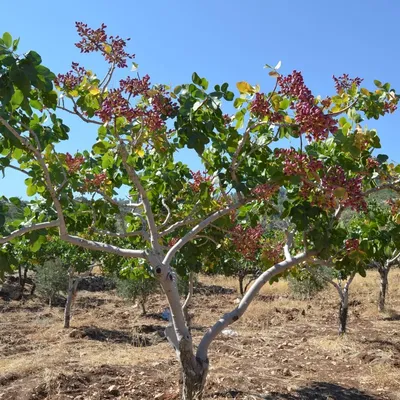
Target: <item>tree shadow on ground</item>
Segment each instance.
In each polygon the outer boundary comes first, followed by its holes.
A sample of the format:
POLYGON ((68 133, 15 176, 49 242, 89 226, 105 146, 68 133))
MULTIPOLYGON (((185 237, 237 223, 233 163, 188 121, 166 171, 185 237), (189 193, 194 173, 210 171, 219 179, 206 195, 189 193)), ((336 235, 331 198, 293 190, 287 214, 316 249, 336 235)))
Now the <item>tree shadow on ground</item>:
POLYGON ((400 314, 398 313, 392 313, 392 315, 388 316, 383 318, 383 321, 400 321, 400 314))
POLYGON ((84 326, 75 329, 70 332, 69 336, 78 339, 86 339, 99 341, 103 342, 120 343, 125 343, 133 345, 135 347, 145 347, 153 345, 160 343, 163 339, 157 333, 150 335, 142 333, 130 333, 118 330, 113 330, 101 328, 90 326, 84 326))
POLYGON ((241 396, 252 396, 249 398, 268 400, 382 400, 381 397, 372 396, 355 388, 347 388, 333 383, 323 382, 312 382, 309 386, 303 387, 289 393, 272 392, 266 395, 234 390, 217 393, 220 396, 225 396, 226 399, 235 398, 239 399, 246 398, 241 396))
POLYGON ((364 344, 365 343, 373 344, 374 348, 383 349, 387 348, 388 349, 400 353, 400 344, 387 340, 375 339, 368 339, 364 340, 364 344))

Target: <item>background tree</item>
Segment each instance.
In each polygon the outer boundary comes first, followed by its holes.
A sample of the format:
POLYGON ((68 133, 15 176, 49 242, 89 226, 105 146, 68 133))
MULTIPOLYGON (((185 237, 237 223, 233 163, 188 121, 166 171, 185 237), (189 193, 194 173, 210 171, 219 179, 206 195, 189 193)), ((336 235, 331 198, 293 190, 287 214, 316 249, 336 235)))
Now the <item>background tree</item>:
POLYGON ((125 51, 126 41, 119 37, 108 36, 103 25, 95 30, 82 23, 76 23, 80 40, 76 45, 83 53, 98 52, 110 66, 104 79, 74 62, 70 72, 56 76, 41 64, 40 56, 32 51, 22 56, 15 54, 17 43, 6 33, 0 43, 0 144, 10 156, 10 164, 26 175, 27 195, 38 197, 30 201, 32 213, 12 227, 3 226, 1 244, 9 242, 19 236, 35 232, 42 237, 42 230, 57 228, 60 240, 91 250, 145 260, 162 287, 170 306, 173 328, 168 331, 168 339, 174 346, 182 371, 182 399, 202 398, 209 365, 209 346, 222 330, 241 317, 264 284, 293 267, 317 257, 325 261, 342 249, 349 238, 337 219, 345 208, 364 210, 368 191, 398 186, 397 172, 381 158, 372 158, 372 151, 381 146, 376 132, 360 125, 363 118, 376 118, 395 110, 398 98, 389 85, 376 81, 374 92, 360 87, 361 79, 344 75, 335 79, 336 94, 323 99, 313 95, 305 84, 301 73, 296 71, 286 76, 277 73, 281 63, 269 70, 275 87, 267 93, 246 82, 238 82, 239 97, 235 97, 227 82, 208 91, 208 81, 194 73, 191 83, 180 85, 171 92, 165 85, 151 85, 148 75, 123 78, 117 87, 109 88, 116 68, 124 68, 133 56, 125 51), (279 205, 278 188, 285 188, 288 199, 282 203, 282 218, 289 218, 302 242, 301 252, 292 255, 286 242, 285 257, 262 273, 235 308, 223 316, 208 330, 195 349, 178 292, 176 274, 172 266, 176 254, 201 235, 212 236, 214 222, 230 224, 232 214, 238 218, 262 209, 262 215, 275 215, 279 205), (55 146, 59 141, 68 139, 68 129, 58 116, 59 109, 98 127, 98 139, 90 151, 85 150, 74 155, 57 153, 55 146), (184 163, 175 161, 174 156, 181 148, 188 148, 202 159, 206 174, 193 174, 184 163), (124 208, 114 198, 123 190, 128 191, 131 202, 124 208), (110 230, 107 224, 117 216, 123 221, 122 232, 110 230), (111 243, 114 237, 127 239, 129 246, 120 247, 111 243), (236 111, 231 117, 222 110, 232 100, 236 111), (285 138, 294 138, 299 148, 287 148, 285 138), (95 239, 94 232, 105 239, 95 239), (53 91, 53 81, 59 92, 53 91))

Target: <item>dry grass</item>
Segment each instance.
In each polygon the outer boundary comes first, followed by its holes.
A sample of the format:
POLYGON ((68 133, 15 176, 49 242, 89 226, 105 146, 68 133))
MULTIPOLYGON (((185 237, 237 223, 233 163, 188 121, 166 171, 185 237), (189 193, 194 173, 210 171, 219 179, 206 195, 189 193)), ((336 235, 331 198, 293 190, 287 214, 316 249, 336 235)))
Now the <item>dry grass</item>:
MULTIPOLYGON (((344 392, 330 398, 353 398, 347 388, 352 387, 364 390, 376 399, 400 399, 400 319, 400 270, 392 270, 389 280, 388 312, 379 315, 376 304, 379 287, 378 274, 371 270, 365 279, 357 277, 350 288, 349 335, 337 338, 337 292, 330 286, 310 301, 292 300, 285 280, 273 285, 267 284, 242 318, 231 327, 239 335, 234 337, 221 336, 212 345, 210 355, 211 364, 207 390, 216 398, 232 398, 218 393, 234 389, 242 393, 236 399, 251 399, 251 393, 294 392, 314 382, 330 382, 340 386, 344 392)), ((88 393, 106 393, 110 384, 116 384, 128 393, 123 398, 153 399, 156 392, 176 393, 177 361, 167 342, 147 347, 134 347, 131 343, 95 340, 70 336, 71 330, 62 329, 62 308, 50 310, 35 299, 23 305, 15 302, 2 309, 0 329, 0 376, 15 373, 20 377, 15 383, 2 387, 0 382, 0 391, 7 389, 11 400, 20 400, 21 390, 28 391, 40 384, 45 384, 48 399, 63 400, 62 394, 68 389, 60 383, 61 376, 69 382, 75 382, 78 376, 87 376, 94 388, 83 383, 77 390, 90 398, 88 393)), ((73 329, 89 327, 131 335, 139 325, 166 325, 160 320, 140 317, 138 309, 116 297, 114 293, 92 293, 82 292, 78 297, 72 321, 73 329)), ((192 310, 195 314, 193 334, 196 341, 225 312, 232 310, 236 305, 237 293, 216 295, 195 295, 192 310)), ((237 280, 232 278, 202 276, 199 281, 204 285, 215 285, 237 289, 237 280)), ((159 314, 167 305, 162 296, 155 296, 149 305, 149 313, 159 314)))

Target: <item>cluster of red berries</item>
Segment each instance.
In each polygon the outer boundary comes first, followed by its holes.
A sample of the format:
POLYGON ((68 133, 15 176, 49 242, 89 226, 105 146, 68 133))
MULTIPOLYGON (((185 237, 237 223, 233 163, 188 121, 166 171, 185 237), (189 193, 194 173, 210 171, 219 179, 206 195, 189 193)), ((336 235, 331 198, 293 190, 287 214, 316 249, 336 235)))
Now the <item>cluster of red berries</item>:
POLYGON ((270 199, 274 193, 279 190, 279 185, 270 184, 266 183, 267 184, 263 184, 256 186, 253 190, 252 188, 252 193, 255 197, 259 199, 266 200, 270 199))
POLYGON ((179 240, 179 238, 171 238, 168 243, 169 248, 170 247, 173 247, 179 240))
POLYGON ((98 174, 95 174, 93 178, 90 178, 86 177, 85 180, 85 186, 87 189, 99 187, 107 180, 107 176, 106 173, 102 173, 98 174))
POLYGON ((283 248, 284 244, 280 242, 276 243, 278 242, 268 239, 264 242, 262 250, 262 258, 266 260, 268 260, 268 264, 273 265, 281 261, 282 257, 283 248))
POLYGON ((78 171, 85 160, 83 156, 79 156, 73 157, 70 153, 66 153, 65 161, 67 166, 67 168, 70 173, 74 173, 78 171))
POLYGON ((293 73, 287 76, 280 76, 277 78, 281 94, 292 98, 291 108, 295 111, 295 122, 299 125, 301 133, 305 133, 308 139, 321 140, 326 139, 331 131, 333 134, 337 129, 336 125, 337 121, 330 116, 323 113, 322 109, 315 104, 315 98, 308 87, 305 84, 301 73, 297 71, 293 71, 293 73))
POLYGON ((252 102, 250 107, 251 112, 255 117, 262 118, 269 116, 269 120, 273 123, 280 123, 284 121, 284 116, 278 112, 271 111, 271 105, 264 93, 256 93, 255 97, 252 102))
POLYGON ((359 244, 359 239, 347 239, 345 243, 345 247, 347 252, 350 253, 354 251, 357 251, 359 248, 360 242, 359 244))
POLYGON ((296 175, 305 177, 309 172, 316 174, 323 169, 324 166, 321 160, 318 160, 311 157, 304 153, 300 153, 291 147, 290 149, 275 149, 275 156, 278 158, 283 159, 283 172, 288 176, 292 176, 296 175))
POLYGON ((249 260, 256 260, 257 254, 261 247, 261 238, 263 233, 263 229, 261 225, 258 225, 254 228, 246 228, 241 225, 237 225, 231 230, 232 234, 232 240, 235 246, 237 252, 241 254, 245 258, 249 260))
MULTIPOLYGON (((211 182, 211 177, 207 175, 208 174, 204 171, 205 172, 196 171, 198 172, 190 171, 192 176, 193 182, 189 182, 189 185, 192 190, 197 193, 200 191, 200 185, 204 182, 211 182)), ((209 189, 211 193, 212 192, 214 191, 214 188, 212 184, 211 184, 209 189)))
POLYGON ((67 91, 71 91, 81 84, 84 77, 87 73, 86 68, 79 66, 79 64, 73 61, 70 71, 65 74, 58 74, 54 81, 57 86, 62 87, 67 91))
POLYGON ((350 78, 348 74, 343 74, 342 76, 338 77, 333 76, 333 79, 335 83, 335 88, 338 94, 351 89, 354 83, 358 88, 360 86, 363 80, 363 79, 357 77, 355 78, 350 78))
POLYGON ((335 200, 335 191, 339 188, 343 188, 347 195, 339 202, 345 207, 349 207, 354 210, 359 211, 364 211, 368 208, 362 190, 362 177, 360 176, 349 178, 346 177, 345 172, 341 166, 335 166, 327 172, 322 180, 322 185, 325 190, 326 195, 330 202, 330 203, 335 200))
POLYGON ((366 168, 369 170, 373 170, 380 166, 380 165, 379 161, 375 158, 371 157, 366 160, 366 168))
POLYGON ((100 28, 96 29, 89 28, 86 24, 80 22, 75 23, 77 31, 81 39, 76 45, 80 49, 82 53, 87 53, 99 51, 110 64, 115 64, 118 68, 123 68, 127 67, 127 59, 132 59, 136 56, 134 54, 130 54, 125 51, 126 41, 130 40, 129 38, 125 40, 117 36, 108 36, 104 30, 108 27, 103 23, 100 28))

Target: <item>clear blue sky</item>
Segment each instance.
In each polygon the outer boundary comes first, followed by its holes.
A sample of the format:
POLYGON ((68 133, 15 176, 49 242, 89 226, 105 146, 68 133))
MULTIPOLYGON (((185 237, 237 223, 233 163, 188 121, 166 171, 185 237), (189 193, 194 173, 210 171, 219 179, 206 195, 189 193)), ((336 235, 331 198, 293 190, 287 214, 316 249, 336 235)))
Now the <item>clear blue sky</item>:
MULTIPOLYGON (((56 0, 2 2, 0 32, 8 31, 15 37, 21 37, 20 50, 33 49, 42 55, 44 64, 57 73, 68 71, 72 60, 90 64, 96 72, 97 59, 81 56, 74 44, 77 40, 74 21, 83 21, 96 28, 103 22, 107 24, 109 33, 131 38, 130 50, 135 53, 142 74, 149 73, 153 81, 174 85, 189 81, 193 70, 208 78, 213 84, 228 81, 233 87, 237 81, 245 80, 253 84, 259 83, 267 92, 273 83, 263 68, 264 63, 273 64, 282 59, 281 73, 290 73, 293 69, 302 70, 307 83, 316 94, 326 95, 332 93, 333 85, 331 77, 345 72, 365 79, 365 84, 372 87, 374 78, 389 83, 400 92, 400 33, 397 25, 400 18, 400 2, 396 0, 347 0, 326 1, 264 0, 211 0, 193 1, 185 0, 151 1, 95 0, 61 2, 56 0)), ((384 152, 396 161, 400 161, 400 142, 399 135, 400 111, 379 121, 370 121, 369 128, 377 127, 381 136, 384 152)), ((90 147, 95 135, 86 125, 72 122, 65 115, 65 120, 73 129, 69 145, 61 150, 72 152, 90 147)), ((0 195, 13 196, 25 196, 23 178, 11 170, 6 179, 0 179, 0 195)))

